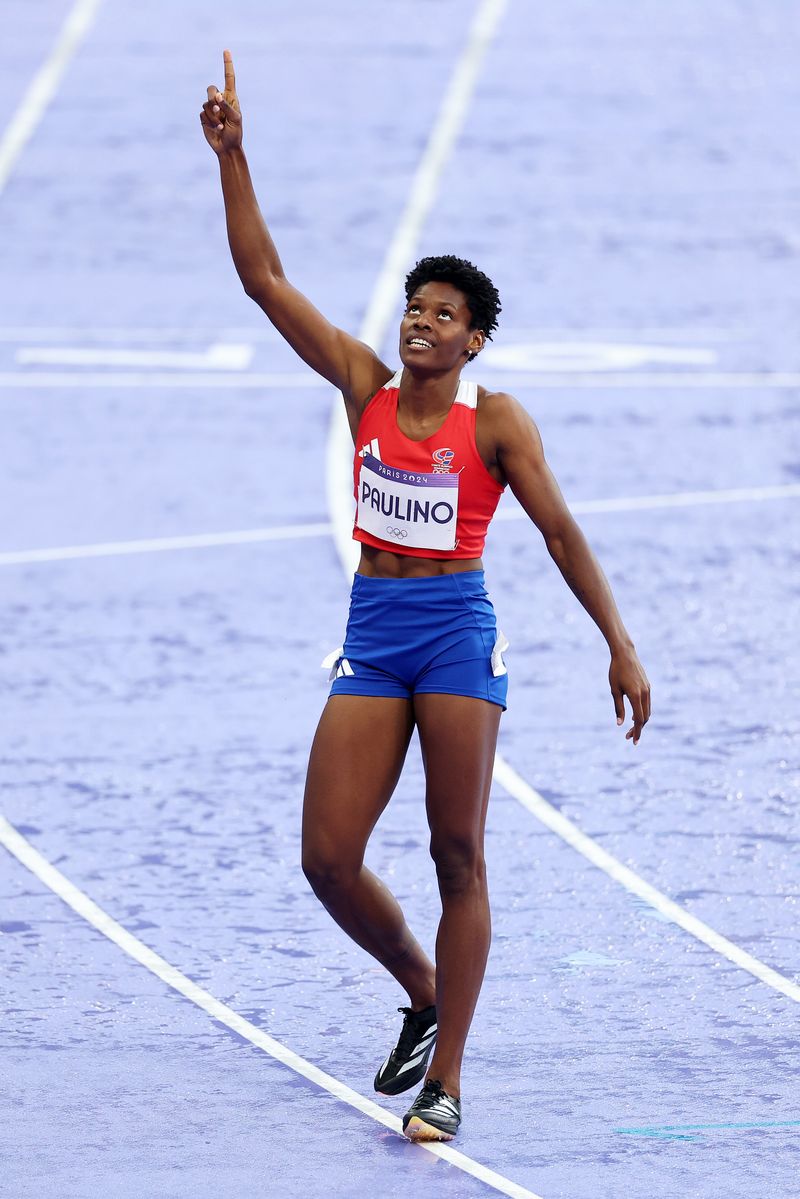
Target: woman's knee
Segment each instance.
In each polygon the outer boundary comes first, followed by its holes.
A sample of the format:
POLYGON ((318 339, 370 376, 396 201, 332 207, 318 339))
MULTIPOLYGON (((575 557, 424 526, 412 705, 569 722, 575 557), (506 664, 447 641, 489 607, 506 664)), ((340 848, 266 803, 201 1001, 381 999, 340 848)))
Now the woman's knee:
POLYGON ((319 845, 304 845, 302 852, 302 870, 315 894, 326 894, 349 887, 356 880, 361 868, 361 860, 357 862, 347 855, 319 845))
POLYGON ((450 839, 443 840, 431 840, 430 853, 435 865, 440 890, 448 894, 459 893, 478 887, 484 887, 486 883, 486 869, 482 845, 471 839, 450 839))

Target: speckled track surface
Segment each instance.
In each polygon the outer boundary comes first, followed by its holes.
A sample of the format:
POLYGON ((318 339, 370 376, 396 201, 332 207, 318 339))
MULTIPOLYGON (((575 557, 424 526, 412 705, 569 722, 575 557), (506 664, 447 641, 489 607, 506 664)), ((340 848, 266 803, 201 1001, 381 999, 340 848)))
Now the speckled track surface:
MULTIPOLYGON (((283 345, 240 290, 228 256, 215 163, 196 116, 226 45, 234 52, 255 184, 290 277, 340 326, 357 331, 474 8, 454 0, 261 6, 124 4, 106 1, 0 199, 6 284, 0 348, 0 552, 327 521, 324 453, 332 396, 283 345), (203 354, 215 343, 253 346, 244 383, 178 367, 142 368, 137 386, 114 367, 37 364, 31 350, 58 346, 203 354), (296 375, 291 385, 246 385, 255 373, 296 375)), ((796 484, 800 476, 800 352, 797 345, 800 202, 796 171, 798 12, 779 0, 508 3, 417 250, 465 254, 491 274, 504 299, 502 325, 475 378, 518 395, 537 419, 551 463, 569 501, 796 484), (608 366, 609 346, 629 347, 613 377, 577 369, 579 353, 608 366), (542 344, 580 343, 565 368, 542 371, 542 344)), ((126 928, 254 1024, 364 1095, 398 1032, 399 988, 330 921, 299 871, 299 818, 306 754, 326 691, 319 659, 341 640, 348 590, 330 537, 1 567, 2 811, 39 851, 126 928)), ((610 578, 653 684, 654 718, 634 751, 614 723, 603 640, 568 592, 529 523, 498 520, 485 559, 490 590, 512 647, 510 708, 501 725, 501 752, 520 774, 626 865, 767 965, 798 981, 798 498, 589 514, 580 520, 610 578)), ((465 1061, 458 1149, 546 1199, 798 1199, 797 1007, 631 897, 495 788, 486 835, 495 936, 465 1061)), ((0 926, 3 1189, 13 1199, 108 1197, 479 1196, 492 1189, 352 1110, 209 1020, 88 927, 7 854, 0 859, 0 926)), ((421 796, 422 772, 415 752, 367 853, 430 949, 439 911, 421 796)), ((50 49, 69 5, 48 0, 9 14, 10 108, 50 49)), ((402 1116, 407 1096, 380 1102, 402 1116)))

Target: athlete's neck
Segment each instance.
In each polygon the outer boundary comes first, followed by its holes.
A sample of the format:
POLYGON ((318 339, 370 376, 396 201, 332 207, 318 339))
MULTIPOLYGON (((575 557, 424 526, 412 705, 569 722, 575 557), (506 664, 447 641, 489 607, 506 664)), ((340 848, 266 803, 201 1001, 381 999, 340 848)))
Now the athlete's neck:
POLYGON ((409 368, 405 366, 401 380, 398 398, 398 405, 411 423, 423 423, 446 415, 455 400, 460 380, 460 368, 443 373, 435 373, 423 375, 414 375, 409 368))

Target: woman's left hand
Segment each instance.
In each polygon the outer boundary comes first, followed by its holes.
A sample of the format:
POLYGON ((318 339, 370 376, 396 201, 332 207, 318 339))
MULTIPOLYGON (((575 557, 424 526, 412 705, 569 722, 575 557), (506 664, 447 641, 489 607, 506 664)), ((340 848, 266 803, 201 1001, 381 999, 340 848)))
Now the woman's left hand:
POLYGON ((633 725, 626 734, 626 739, 633 739, 633 744, 637 744, 643 727, 650 717, 650 687, 647 677, 635 651, 631 648, 613 653, 609 670, 609 681, 614 702, 618 725, 622 724, 625 718, 624 696, 627 696, 632 711, 633 725))
POLYGON ((225 90, 222 94, 214 84, 207 87, 207 99, 200 114, 201 123, 206 140, 218 156, 238 150, 242 143, 242 116, 236 89, 234 67, 230 51, 225 50, 223 56, 224 64, 225 90))

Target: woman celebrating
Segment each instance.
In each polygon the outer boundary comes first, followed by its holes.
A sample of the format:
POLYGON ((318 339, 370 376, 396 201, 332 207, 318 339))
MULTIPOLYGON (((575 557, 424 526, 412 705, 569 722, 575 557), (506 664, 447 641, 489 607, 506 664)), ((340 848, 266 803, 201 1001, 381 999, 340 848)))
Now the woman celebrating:
POLYGON ((464 1048, 484 974, 490 941, 490 918, 483 850, 484 830, 500 714, 506 707, 507 675, 492 607, 485 590, 481 556, 486 530, 506 485, 538 527, 563 577, 607 639, 611 655, 609 678, 618 724, 624 722, 624 695, 631 704, 633 725, 626 735, 636 744, 650 713, 649 685, 604 576, 571 514, 545 461, 538 430, 515 398, 460 379, 463 366, 477 357, 497 325, 499 297, 490 280, 470 263, 450 255, 422 259, 407 276, 396 373, 371 348, 334 326, 288 281, 256 201, 242 145, 242 121, 231 54, 224 52, 225 93, 210 85, 200 116, 205 137, 218 156, 231 254, 245 290, 304 361, 342 392, 354 443, 355 537, 361 544, 344 644, 332 663, 333 685, 313 743, 304 799, 302 868, 317 896, 339 925, 391 973, 410 998, 398 1043, 375 1075, 375 1090, 394 1096, 424 1081, 402 1124, 409 1139, 452 1140, 461 1121, 460 1074, 464 1048), (395 789, 414 727, 419 735, 426 778, 426 809, 442 908, 433 965, 409 930, 397 901, 363 862, 368 837, 395 789))

